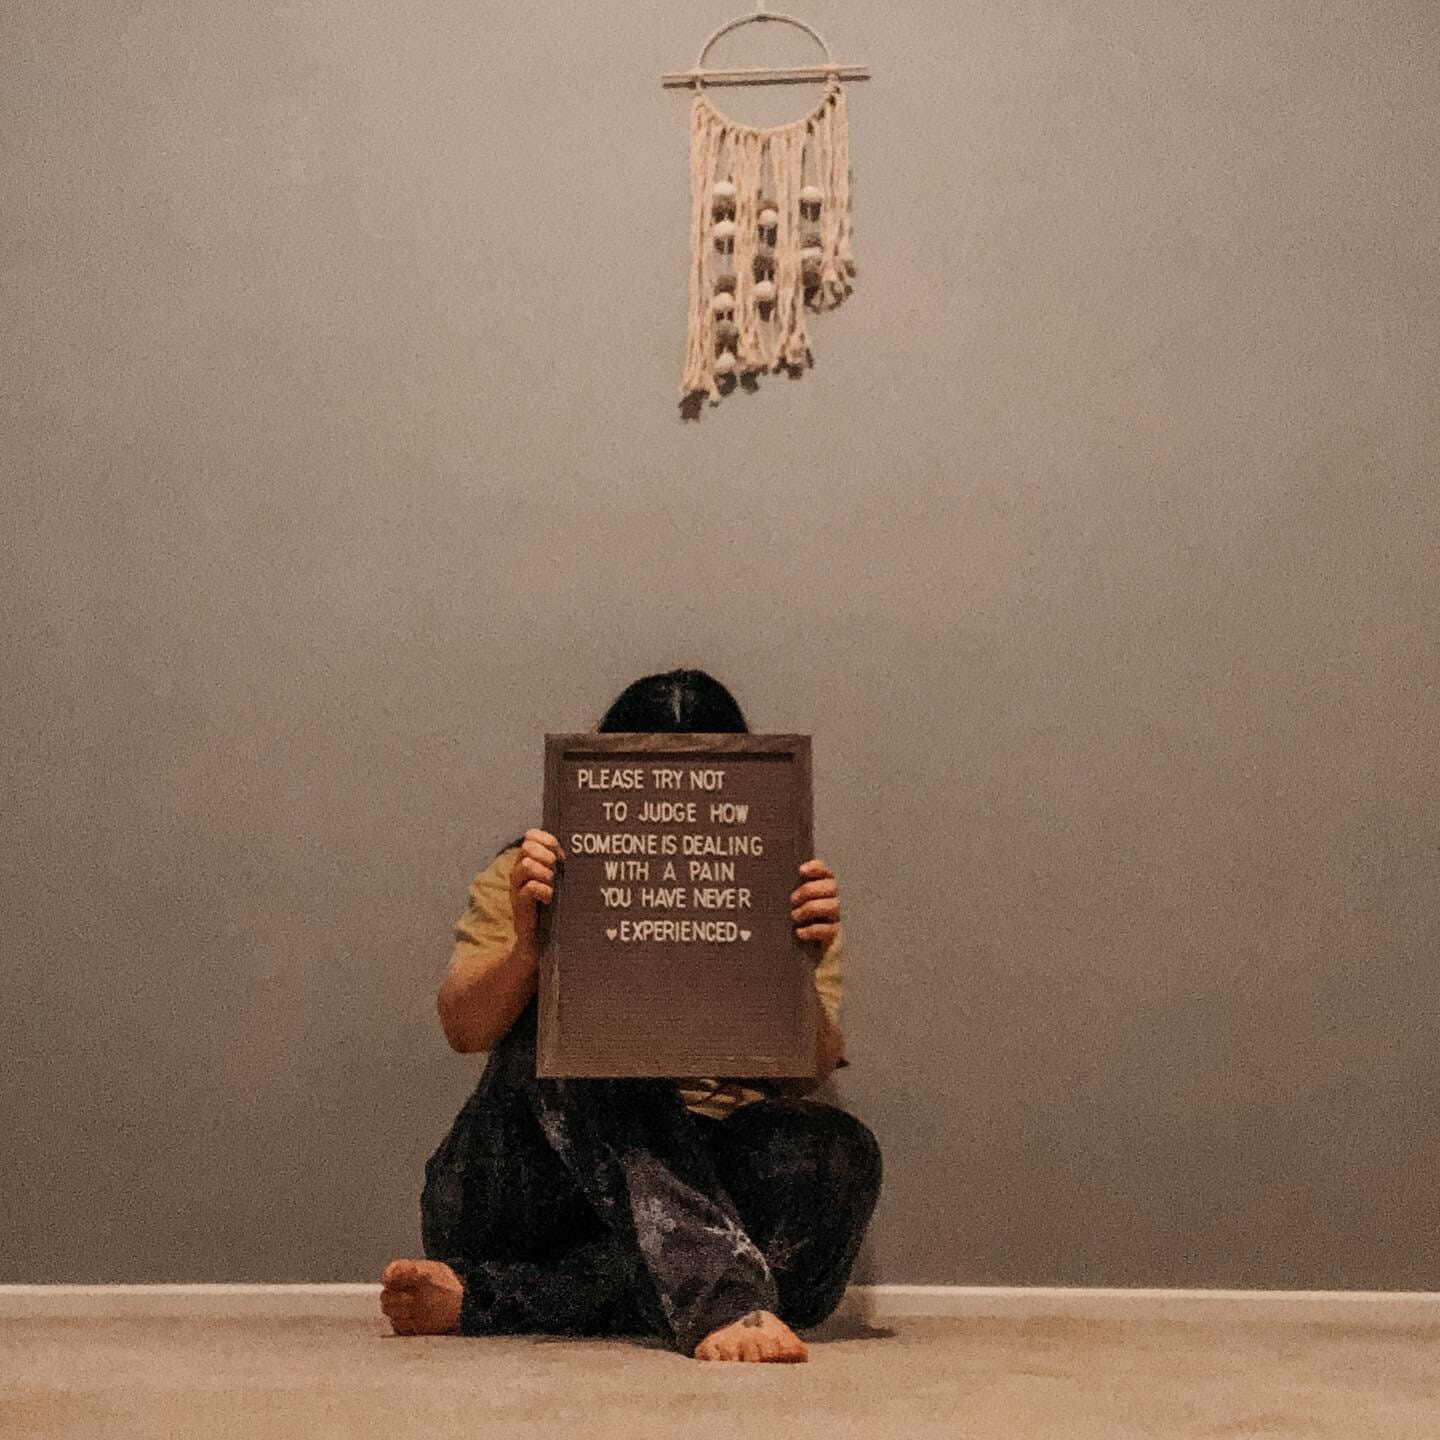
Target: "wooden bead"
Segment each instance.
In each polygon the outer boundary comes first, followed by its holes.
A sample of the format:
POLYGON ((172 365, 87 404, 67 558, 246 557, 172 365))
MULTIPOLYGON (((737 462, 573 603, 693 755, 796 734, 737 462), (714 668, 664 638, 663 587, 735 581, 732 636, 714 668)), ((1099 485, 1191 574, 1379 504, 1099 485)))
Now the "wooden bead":
POLYGON ((722 291, 715 296, 712 302, 712 306, 715 313, 720 316, 725 316, 731 313, 735 307, 735 299, 733 293, 722 291))
POLYGON ((824 196, 823 192, 818 186, 808 185, 802 188, 799 198, 801 203, 808 206, 820 206, 823 202, 824 196))
POLYGON ((723 180, 715 183, 712 188, 713 199, 733 202, 738 194, 734 182, 723 180))
POLYGON ((717 244, 727 244, 733 241, 737 228, 735 222, 727 219, 717 222, 714 227, 714 234, 717 244))
POLYGON ((771 204, 767 203, 765 207, 760 210, 758 217, 758 224, 763 229, 772 230, 778 225, 779 215, 778 210, 771 204))
POLYGON ((773 302, 776 296, 776 287, 773 281, 766 279, 756 283, 753 291, 755 299, 762 304, 768 304, 773 302))
POLYGON ((800 244, 803 248, 819 248, 822 244, 822 237, 819 231, 815 230, 808 230, 802 233, 800 244))
POLYGON ((723 348, 731 348, 738 339, 739 333, 738 328, 731 320, 722 320, 716 324, 715 333, 717 343, 723 348))
POLYGON ((715 289, 717 293, 734 293, 737 287, 737 277, 733 274, 725 274, 715 278, 715 289))
POLYGON ((715 363, 715 371, 722 376, 732 374, 736 367, 736 357, 732 352, 726 351, 717 356, 715 363))

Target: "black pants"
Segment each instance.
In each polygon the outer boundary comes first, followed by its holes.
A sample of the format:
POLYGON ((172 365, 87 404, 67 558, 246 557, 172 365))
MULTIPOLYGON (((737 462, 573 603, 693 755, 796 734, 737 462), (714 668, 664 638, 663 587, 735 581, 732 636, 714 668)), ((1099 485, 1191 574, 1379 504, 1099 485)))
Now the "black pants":
POLYGON ((531 1333, 660 1335, 686 1355, 711 1331, 754 1309, 770 1310, 796 1328, 818 1325, 838 1306, 879 1192, 882 1161, 869 1128, 840 1109, 807 1101, 762 1100, 740 1108, 722 1122, 691 1113, 669 1080, 536 1079, 533 1002, 492 1053, 476 1090, 428 1164, 421 1208, 425 1255, 449 1263, 465 1283, 460 1329, 467 1334, 531 1333))

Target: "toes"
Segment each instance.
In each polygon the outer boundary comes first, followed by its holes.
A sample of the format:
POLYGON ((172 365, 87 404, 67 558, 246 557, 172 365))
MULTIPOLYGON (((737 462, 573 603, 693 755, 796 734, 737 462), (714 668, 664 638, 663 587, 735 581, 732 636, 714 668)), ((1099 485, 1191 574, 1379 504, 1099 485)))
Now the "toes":
POLYGON ((719 1335, 711 1334, 696 1349, 694 1353, 696 1359, 714 1362, 733 1361, 741 1358, 735 1337, 728 1335, 719 1335))
POLYGON ((802 1363, 808 1359, 807 1347, 792 1333, 780 1334, 749 1331, 742 1335, 728 1335, 722 1338, 709 1337, 696 1348, 694 1355, 697 1360, 755 1363, 802 1363))
POLYGON ((744 1332, 707 1337, 693 1352, 695 1359, 710 1362, 776 1363, 798 1363, 808 1359, 806 1347, 793 1332, 777 1333, 772 1330, 759 1331, 751 1329, 744 1332))
POLYGON ((421 1276, 420 1267, 416 1261, 400 1259, 391 1262, 382 1274, 382 1282, 385 1286, 405 1289, 412 1288, 420 1282, 421 1276))

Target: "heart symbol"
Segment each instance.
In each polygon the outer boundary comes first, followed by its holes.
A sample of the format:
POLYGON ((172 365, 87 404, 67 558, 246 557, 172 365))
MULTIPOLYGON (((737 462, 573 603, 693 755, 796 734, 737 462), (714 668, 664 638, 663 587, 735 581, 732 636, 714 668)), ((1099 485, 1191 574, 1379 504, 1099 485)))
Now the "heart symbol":
POLYGON ((751 931, 747 929, 743 929, 738 932, 742 941, 748 941, 751 937, 751 931))
POLYGON ((606 933, 607 938, 612 941, 616 939, 618 931, 614 928, 607 928, 606 933))

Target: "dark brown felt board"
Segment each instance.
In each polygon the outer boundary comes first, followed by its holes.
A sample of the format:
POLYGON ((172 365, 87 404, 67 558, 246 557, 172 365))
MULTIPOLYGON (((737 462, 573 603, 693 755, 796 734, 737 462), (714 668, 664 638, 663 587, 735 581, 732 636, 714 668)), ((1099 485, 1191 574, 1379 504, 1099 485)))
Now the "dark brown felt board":
POLYGON ((647 735, 547 735, 544 810, 546 825, 565 851, 540 968, 538 1074, 547 1077, 798 1077, 815 1075, 816 1002, 813 957, 794 935, 788 898, 800 881, 798 866, 812 855, 812 801, 809 736, 647 735))

